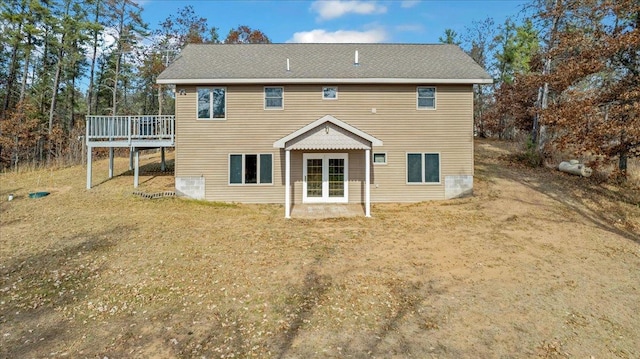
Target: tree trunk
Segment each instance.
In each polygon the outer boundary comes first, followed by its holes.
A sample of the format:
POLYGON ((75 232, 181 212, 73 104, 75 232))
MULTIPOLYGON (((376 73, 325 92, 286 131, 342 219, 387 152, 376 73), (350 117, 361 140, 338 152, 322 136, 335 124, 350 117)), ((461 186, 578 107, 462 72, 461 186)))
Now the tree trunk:
MULTIPOLYGON (((52 96, 49 114, 48 129, 48 134, 51 135, 53 127, 53 120, 56 107, 57 94, 58 90, 61 71, 64 53, 61 46, 58 61, 56 67, 56 71, 54 76, 54 80, 52 88, 52 96)), ((61 45, 64 44, 64 36, 63 34, 61 45)))
POLYGON ((619 156, 619 160, 618 167, 621 173, 626 177, 627 169, 628 171, 628 166, 627 162, 628 158, 626 151, 622 151, 619 156))
POLYGON ((22 23, 19 23, 17 31, 18 32, 14 40, 11 56, 10 66, 6 84, 6 92, 3 105, 1 118, 5 118, 8 110, 11 104, 11 94, 16 75, 18 64, 18 51, 21 40, 22 27, 22 23))
MULTIPOLYGON (((44 79, 49 67, 48 65, 47 56, 49 52, 49 28, 45 26, 44 42, 44 46, 42 59, 42 63, 41 70, 38 77, 41 79, 44 79)), ((39 112, 43 114, 45 113, 45 91, 41 91, 40 95, 39 104, 39 112)))
POLYGON ((108 65, 103 61, 99 61, 99 69, 96 80, 97 84, 95 89, 95 93, 94 100, 95 101, 93 109, 94 114, 108 114, 104 112, 106 106, 100 106, 101 91, 100 90, 101 86, 106 86, 105 83, 106 79, 105 78, 105 67, 108 65))
MULTIPOLYGON (((549 87, 548 82, 545 82, 543 86, 539 89, 538 94, 539 111, 536 114, 533 119, 531 134, 531 140, 534 145, 542 145, 539 138, 540 128, 540 119, 541 115, 540 112, 548 108, 548 99, 549 87)), ((543 69, 543 75, 549 74, 551 69, 551 59, 549 56, 545 59, 545 63, 543 69)))
POLYGON ((162 115, 163 93, 162 95, 162 85, 160 84, 158 84, 158 115, 162 115))
POLYGON ((22 102, 24 100, 26 92, 26 87, 29 67, 30 61, 30 56, 32 41, 32 36, 29 34, 27 37, 27 44, 24 63, 22 80, 20 94, 19 98, 19 102, 22 102))
POLYGON ((626 179, 627 175, 628 166, 627 162, 628 156, 628 147, 624 146, 626 142, 626 134, 624 130, 622 130, 620 136, 620 142, 624 147, 620 150, 619 155, 618 168, 621 174, 622 178, 622 179, 626 179))
POLYGON ((71 133, 75 125, 75 119, 74 117, 76 97, 75 84, 76 75, 75 77, 75 70, 74 72, 74 76, 72 76, 71 83, 72 89, 71 94, 70 113, 69 124, 68 133, 71 133))
POLYGON ((117 90, 119 78, 119 71, 120 65, 121 53, 117 49, 118 53, 116 55, 116 60, 114 78, 113 88, 112 95, 112 115, 115 116, 117 115, 117 90))
POLYGON ((117 91, 119 75, 121 60, 122 58, 123 48, 122 44, 123 40, 124 23, 126 6, 127 1, 123 0, 122 5, 121 12, 117 15, 119 15, 118 32, 116 60, 114 78, 112 98, 112 115, 115 116, 117 115, 117 91))
POLYGON ((123 89, 122 100, 125 111, 129 112, 129 107, 127 106, 128 96, 127 98, 128 92, 128 84, 126 76, 124 79, 123 77, 123 89))
MULTIPOLYGON (((87 115, 93 114, 92 110, 94 102, 94 86, 95 68, 97 56, 98 36, 98 31, 94 29, 93 36, 93 49, 91 61, 90 72, 90 80, 88 89, 87 100, 87 115)), ((99 22, 100 4, 100 0, 96 1, 96 9, 94 21, 96 24, 99 22)))
MULTIPOLYGON (((533 120, 531 135, 532 143, 539 148, 542 144, 539 137, 541 111, 548 107, 548 99, 549 87, 548 82, 545 82, 543 86, 539 89, 537 102, 538 110, 533 120)), ((554 46, 557 34, 557 30, 560 18, 561 15, 557 13, 558 8, 562 6, 562 0, 555 0, 552 5, 555 12, 549 36, 549 46, 543 67, 542 75, 548 75, 551 71, 551 56, 548 54, 554 46)))
MULTIPOLYGON (((5 97, 3 103, 2 110, 0 113, 0 120, 6 119, 6 113, 10 107, 11 101, 11 93, 17 70, 17 57, 19 44, 21 39, 22 24, 21 21, 18 25, 18 34, 15 38, 14 47, 13 45, 10 65, 10 69, 6 84, 6 92, 5 97)), ((0 156, 2 152, 2 147, 0 144, 0 156)), ((2 130, 0 126, 0 137, 2 134, 2 130)))

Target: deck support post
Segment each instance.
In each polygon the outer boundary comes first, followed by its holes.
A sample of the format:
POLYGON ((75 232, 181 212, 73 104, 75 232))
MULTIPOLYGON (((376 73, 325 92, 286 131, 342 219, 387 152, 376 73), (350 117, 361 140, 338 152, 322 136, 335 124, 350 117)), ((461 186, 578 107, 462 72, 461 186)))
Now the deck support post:
POLYGON ((132 170, 133 168, 133 153, 135 149, 136 148, 132 147, 133 146, 129 147, 129 170, 132 170))
POLYGON ((285 218, 291 218, 290 214, 291 210, 291 199, 290 176, 290 150, 285 150, 285 218))
POLYGON ((87 180, 86 187, 87 189, 91 189, 92 181, 92 147, 88 146, 87 147, 87 173, 86 182, 87 180))
POLYGON ((370 206, 370 149, 366 149, 365 152, 365 217, 371 217, 370 206))
POLYGON ((115 148, 111 147, 109 149, 109 177, 110 179, 113 178, 114 174, 114 149, 115 148))
POLYGON ((138 151, 136 148, 134 158, 135 156, 134 175, 134 188, 138 188, 139 182, 139 149, 138 151))
POLYGON ((165 154, 165 148, 163 147, 161 147, 161 172, 165 172, 166 171, 165 154))

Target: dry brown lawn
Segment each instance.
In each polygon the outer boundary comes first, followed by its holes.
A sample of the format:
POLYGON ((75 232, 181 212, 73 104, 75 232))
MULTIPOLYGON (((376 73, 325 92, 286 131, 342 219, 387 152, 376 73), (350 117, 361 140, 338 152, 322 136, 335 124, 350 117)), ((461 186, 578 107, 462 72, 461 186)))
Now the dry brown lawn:
MULTIPOLYGON (((527 358, 533 357, 640 358, 640 190, 602 185, 551 170, 508 166, 506 144, 484 141, 476 143, 476 184, 474 197, 448 201, 410 204, 375 204, 370 218, 343 218, 316 220, 284 219, 282 206, 220 204, 170 198, 149 200, 134 196, 129 172, 86 191, 84 167, 0 175, 0 358, 223 358, 238 357, 309 358, 527 358), (47 198, 29 199, 27 194, 38 189, 52 192, 47 198), (8 203, 7 194, 14 193, 16 198, 8 203)), ((172 176, 143 175, 141 190, 149 192, 172 190, 172 176)), ((105 160, 94 164, 94 183, 107 177, 105 160)), ((117 159, 116 171, 125 172, 127 159, 117 159)), ((143 163, 157 162, 158 154, 146 155, 143 163)))

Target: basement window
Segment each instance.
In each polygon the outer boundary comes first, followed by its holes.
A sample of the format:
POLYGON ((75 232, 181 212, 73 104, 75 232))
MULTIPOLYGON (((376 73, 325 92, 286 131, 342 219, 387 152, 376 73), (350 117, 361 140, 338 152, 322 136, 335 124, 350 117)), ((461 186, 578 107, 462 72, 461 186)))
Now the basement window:
POLYGON ((273 184, 273 158, 272 154, 231 154, 229 157, 229 184, 235 185, 250 184, 273 184))
POLYGON ((387 164, 387 158, 386 153, 373 153, 373 163, 377 165, 387 164))
POLYGON ((407 183, 412 184, 436 184, 440 183, 440 153, 407 153, 407 183))

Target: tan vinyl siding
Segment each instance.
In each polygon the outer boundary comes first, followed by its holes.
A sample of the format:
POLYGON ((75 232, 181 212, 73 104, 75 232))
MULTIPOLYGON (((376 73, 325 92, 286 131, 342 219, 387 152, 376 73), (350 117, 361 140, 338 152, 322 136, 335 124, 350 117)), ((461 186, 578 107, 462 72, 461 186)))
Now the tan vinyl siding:
MULTIPOLYGON (((322 85, 284 85, 284 110, 264 110, 264 85, 227 86, 226 120, 196 120, 196 86, 179 86, 176 93, 176 177, 204 176, 206 180, 206 200, 256 203, 265 202, 284 203, 284 150, 273 148, 273 142, 326 115, 331 115, 383 141, 385 146, 372 148, 372 152, 387 152, 387 166, 371 166, 371 198, 373 202, 408 202, 444 198, 444 178, 448 175, 473 175, 472 85, 444 85, 422 84, 436 87, 437 110, 416 110, 416 85, 340 85, 338 99, 330 101, 322 100, 322 86, 335 86, 329 83, 322 85), (233 154, 272 153, 273 157, 273 185, 229 185, 229 156, 233 154), (440 153, 441 184, 406 184, 406 156, 407 152, 423 153, 428 152, 440 153), (182 88, 186 91, 185 95, 178 94, 182 88)), ((337 150, 338 153, 349 153, 349 202, 363 202, 364 162, 364 151, 337 150)), ((293 192, 292 199, 297 204, 302 200, 302 151, 292 151, 291 160, 293 192)))

